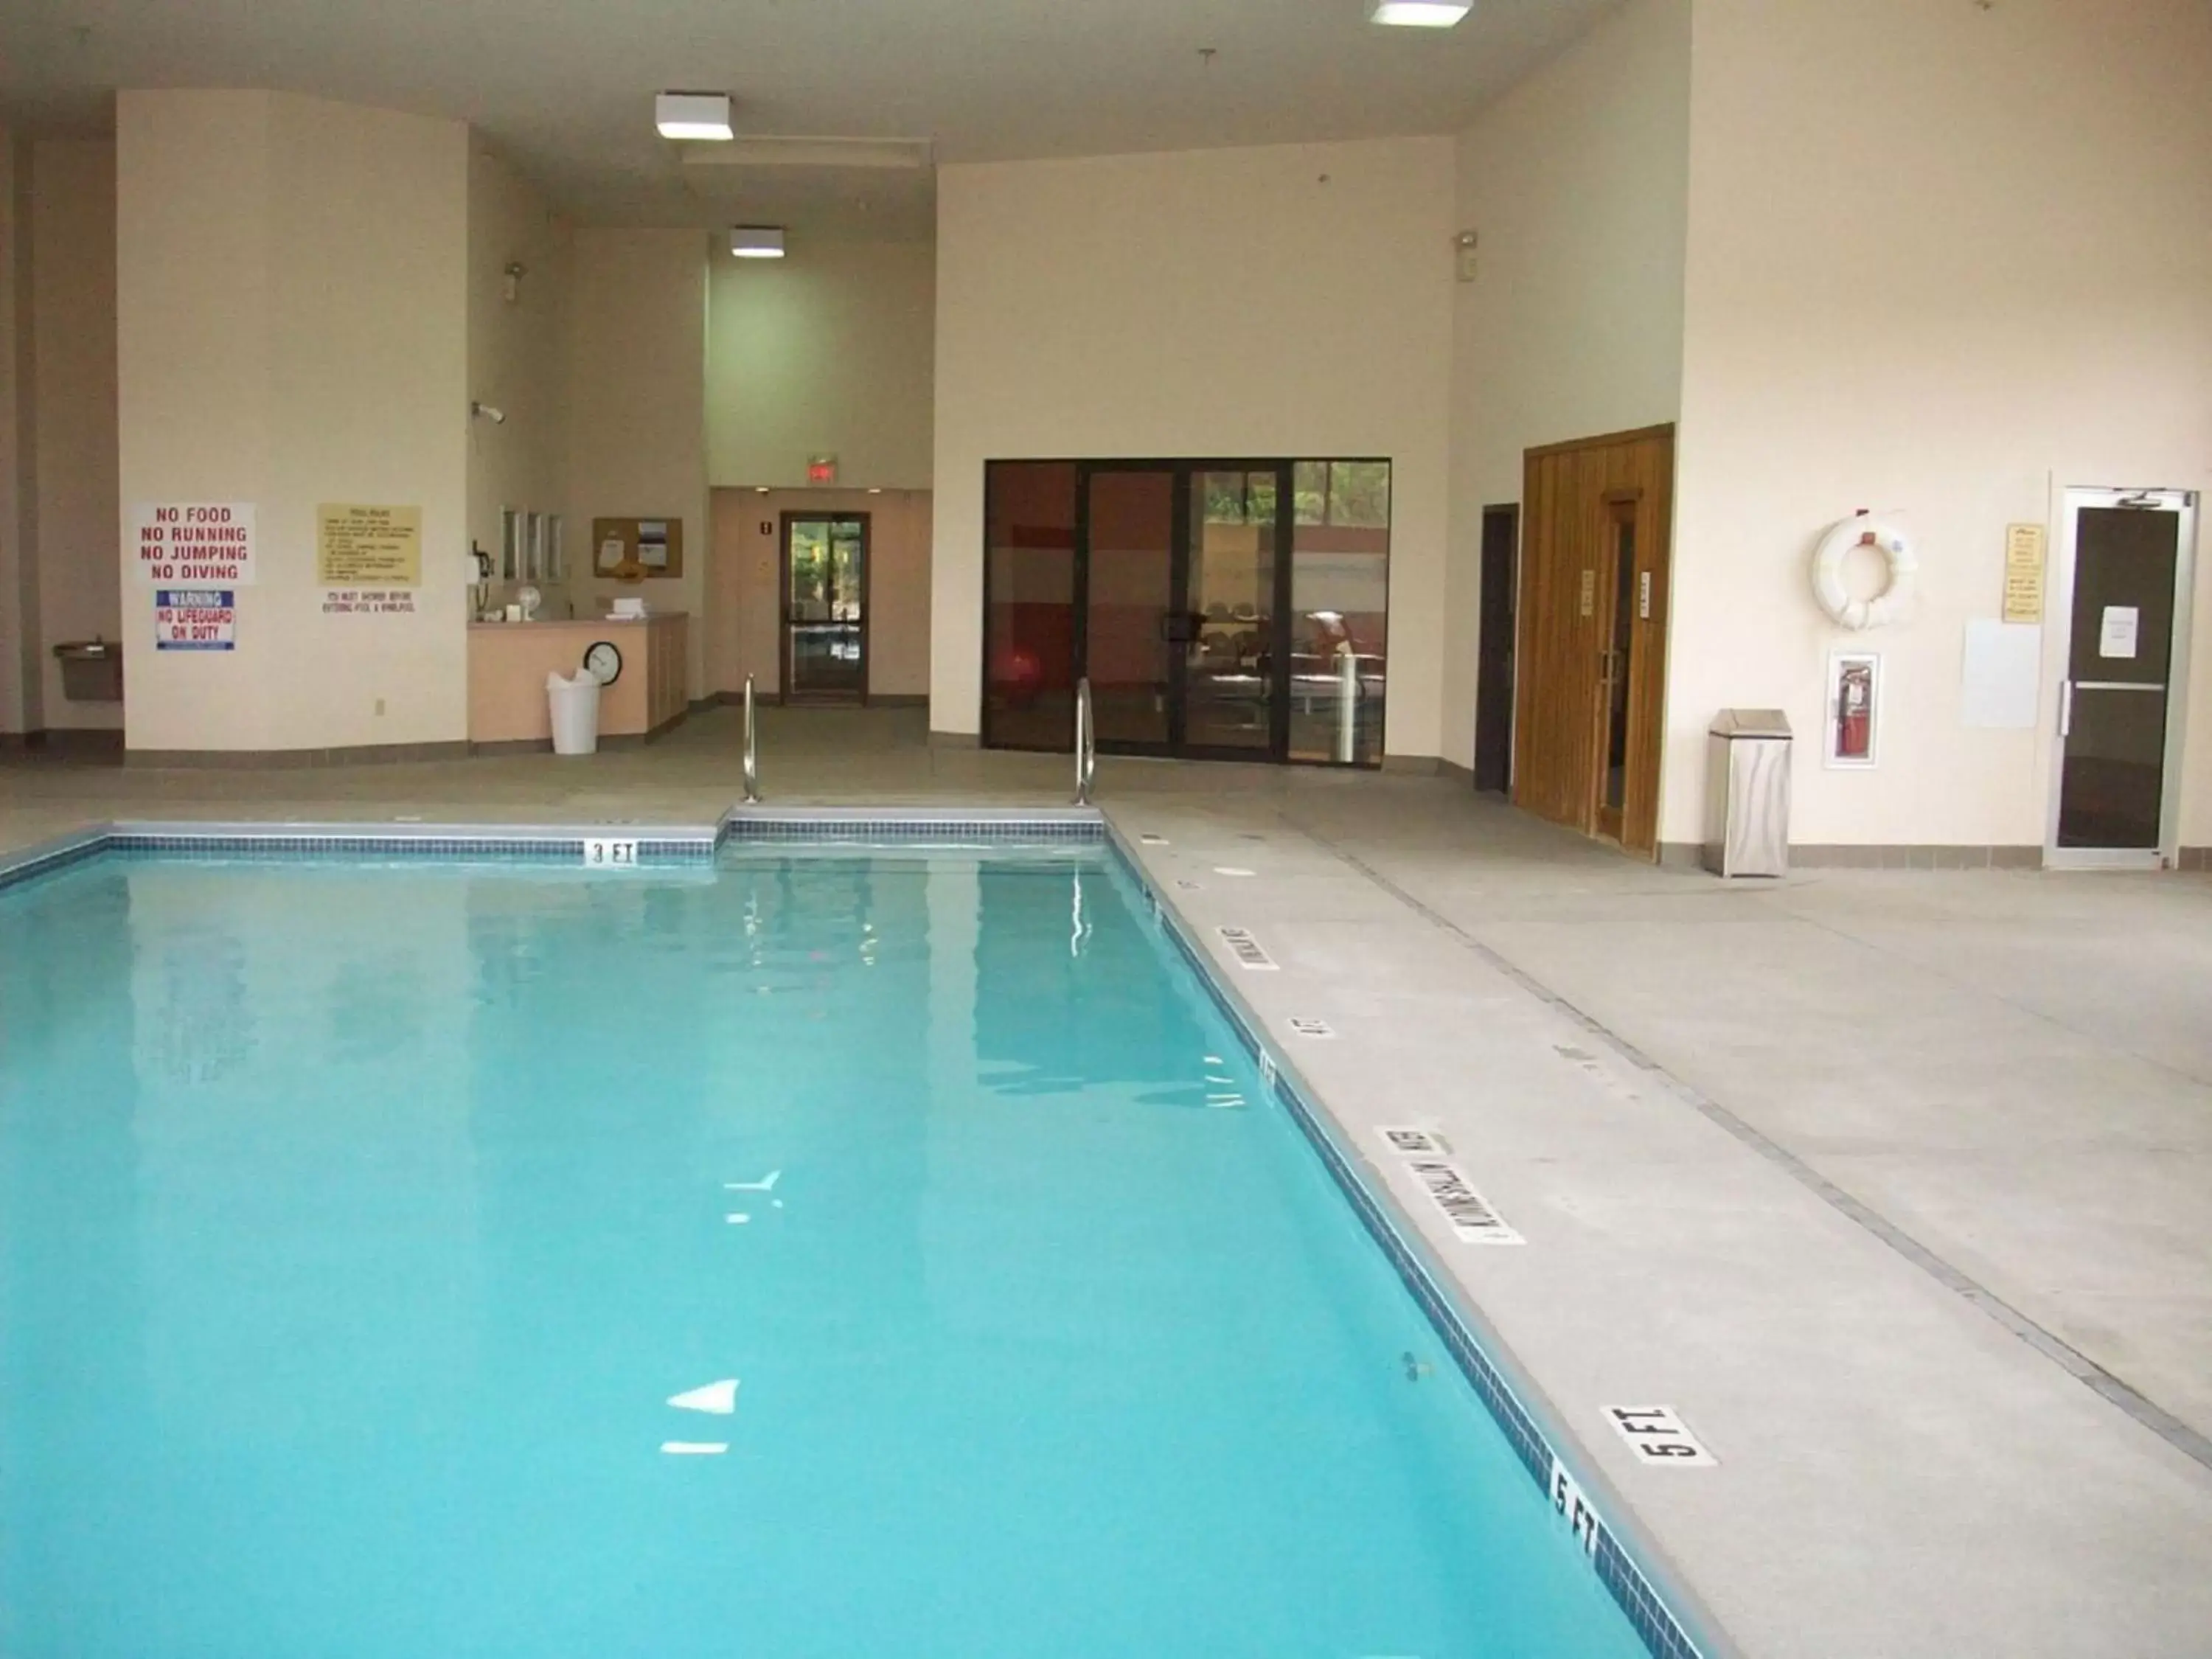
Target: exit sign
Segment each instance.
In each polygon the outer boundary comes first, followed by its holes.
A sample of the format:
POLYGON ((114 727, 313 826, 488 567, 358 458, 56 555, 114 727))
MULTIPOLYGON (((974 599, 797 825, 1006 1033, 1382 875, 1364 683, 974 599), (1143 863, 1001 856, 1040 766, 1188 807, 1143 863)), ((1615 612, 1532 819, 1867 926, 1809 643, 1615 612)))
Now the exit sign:
POLYGON ((816 454, 809 457, 806 465, 806 476, 809 485, 832 485, 836 481, 836 457, 833 454, 816 454))

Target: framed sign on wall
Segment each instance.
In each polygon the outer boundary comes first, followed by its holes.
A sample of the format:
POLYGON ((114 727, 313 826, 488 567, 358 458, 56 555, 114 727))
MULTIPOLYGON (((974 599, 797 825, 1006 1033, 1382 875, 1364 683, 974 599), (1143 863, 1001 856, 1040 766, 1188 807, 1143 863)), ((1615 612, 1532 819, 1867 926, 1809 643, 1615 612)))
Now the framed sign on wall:
POLYGON ((683 573, 683 524, 680 518, 599 518, 592 520, 592 570, 598 574, 627 581, 680 576, 683 573))

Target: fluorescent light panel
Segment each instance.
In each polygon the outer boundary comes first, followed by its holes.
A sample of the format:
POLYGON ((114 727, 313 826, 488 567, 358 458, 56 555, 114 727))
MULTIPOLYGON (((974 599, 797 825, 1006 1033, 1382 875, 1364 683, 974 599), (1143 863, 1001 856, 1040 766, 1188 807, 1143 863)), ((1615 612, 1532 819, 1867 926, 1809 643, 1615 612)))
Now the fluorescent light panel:
POLYGON ((1472 0, 1372 0, 1370 13, 1370 21, 1381 25, 1423 27, 1450 27, 1459 23, 1472 9, 1472 0))
POLYGON ((785 234, 781 227, 752 226, 732 227, 731 234, 731 252, 734 257, 744 258, 780 258, 785 257, 785 234))
POLYGON ((655 97, 656 129, 665 138, 681 140, 732 141, 735 136, 732 118, 732 100, 726 94, 665 91, 655 97))

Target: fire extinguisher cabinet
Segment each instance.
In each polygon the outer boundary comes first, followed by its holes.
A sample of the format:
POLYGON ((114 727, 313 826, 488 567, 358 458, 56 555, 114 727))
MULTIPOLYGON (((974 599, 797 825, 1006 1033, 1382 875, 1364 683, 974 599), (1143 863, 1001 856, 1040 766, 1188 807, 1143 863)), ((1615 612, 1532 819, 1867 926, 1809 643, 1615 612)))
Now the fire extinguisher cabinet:
POLYGON ((1705 860, 1707 867, 1723 878, 1779 877, 1787 874, 1792 732, 1784 713, 1775 709, 1725 709, 1709 727, 1708 801, 1705 860))

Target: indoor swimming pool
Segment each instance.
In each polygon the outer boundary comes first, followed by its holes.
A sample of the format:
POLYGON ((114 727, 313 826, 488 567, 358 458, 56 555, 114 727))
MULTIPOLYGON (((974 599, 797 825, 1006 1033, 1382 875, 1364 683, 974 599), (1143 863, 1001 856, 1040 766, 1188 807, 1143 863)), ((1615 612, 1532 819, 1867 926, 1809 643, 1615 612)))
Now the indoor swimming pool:
POLYGON ((401 1659, 605 1655, 921 1659, 1395 1659, 1642 1655, 1647 1650, 1324 1164, 1109 851, 1094 843, 952 852, 769 848, 610 873, 546 863, 104 854, 0 892, 0 1642, 9 1659, 401 1659))

